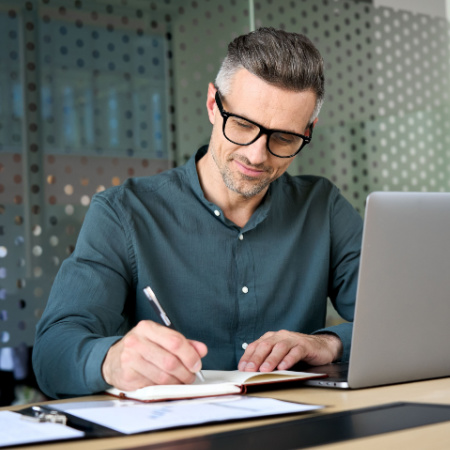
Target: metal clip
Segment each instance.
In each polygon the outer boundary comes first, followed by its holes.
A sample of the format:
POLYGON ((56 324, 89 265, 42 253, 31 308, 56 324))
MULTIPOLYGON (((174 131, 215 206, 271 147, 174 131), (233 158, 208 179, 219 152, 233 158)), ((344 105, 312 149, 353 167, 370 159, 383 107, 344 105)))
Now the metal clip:
POLYGON ((67 424, 67 417, 59 411, 53 410, 46 410, 39 406, 33 406, 32 411, 33 415, 23 415, 22 418, 26 420, 29 420, 34 422, 38 422, 53 423, 65 425, 67 424))

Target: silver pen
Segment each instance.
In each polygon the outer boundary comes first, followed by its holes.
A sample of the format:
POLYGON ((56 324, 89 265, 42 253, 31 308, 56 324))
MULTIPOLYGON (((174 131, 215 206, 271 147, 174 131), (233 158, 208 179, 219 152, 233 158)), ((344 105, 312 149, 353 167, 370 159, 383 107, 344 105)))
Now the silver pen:
MULTIPOLYGON (((151 304, 155 311, 160 317, 165 326, 177 331, 166 313, 159 302, 155 294, 151 288, 148 286, 143 289, 144 292, 151 304)), ((201 371, 196 372, 196 376, 201 382, 205 382, 205 379, 201 371)))

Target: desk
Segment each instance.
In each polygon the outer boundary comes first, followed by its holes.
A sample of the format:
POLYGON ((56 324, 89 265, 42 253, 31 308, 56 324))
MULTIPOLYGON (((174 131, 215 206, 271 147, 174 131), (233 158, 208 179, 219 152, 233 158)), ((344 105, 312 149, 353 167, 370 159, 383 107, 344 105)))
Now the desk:
MULTIPOLYGON (((450 404, 450 378, 441 379, 351 391, 322 388, 300 387, 293 389, 274 390, 251 394, 257 396, 265 396, 285 400, 292 400, 307 403, 329 405, 324 412, 329 413, 395 402, 416 402, 446 404, 450 404)), ((291 417, 262 419, 231 423, 148 433, 147 434, 104 439, 98 439, 69 442, 64 443, 64 450, 77 450, 89 448, 89 450, 125 449, 167 441, 257 426, 289 420, 299 419, 299 416, 291 417)), ((350 450, 361 449, 370 450, 406 448, 413 450, 427 448, 448 450, 450 446, 450 422, 391 433, 313 448, 323 450, 350 450)), ((25 446, 20 448, 45 450, 62 448, 60 443, 35 446, 25 446)), ((82 398, 89 401, 111 399, 107 396, 92 396, 82 398)), ((24 405, 1 409, 22 409, 24 405)))

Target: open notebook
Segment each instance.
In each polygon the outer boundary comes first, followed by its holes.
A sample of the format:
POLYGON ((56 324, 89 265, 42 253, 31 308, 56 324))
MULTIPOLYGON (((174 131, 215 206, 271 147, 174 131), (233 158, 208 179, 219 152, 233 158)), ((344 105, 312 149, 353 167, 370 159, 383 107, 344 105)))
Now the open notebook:
POLYGON ((146 387, 133 391, 123 391, 115 388, 111 388, 106 391, 107 393, 121 398, 144 401, 158 401, 174 399, 183 399, 236 394, 245 393, 246 386, 268 384, 308 379, 327 376, 319 373, 309 373, 289 371, 277 371, 265 373, 257 372, 226 371, 214 370, 201 370, 205 378, 205 383, 196 379, 194 383, 189 385, 159 385, 146 387))

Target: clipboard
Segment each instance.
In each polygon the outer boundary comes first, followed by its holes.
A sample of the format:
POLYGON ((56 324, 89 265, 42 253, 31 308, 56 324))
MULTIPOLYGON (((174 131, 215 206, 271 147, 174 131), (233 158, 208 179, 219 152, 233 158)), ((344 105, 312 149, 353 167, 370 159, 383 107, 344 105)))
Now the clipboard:
POLYGON ((236 421, 256 418, 308 413, 320 410, 325 406, 285 401, 270 398, 234 395, 204 398, 147 403, 129 400, 114 400, 85 402, 79 401, 46 405, 30 406, 18 411, 0 411, 0 447, 64 440, 115 437, 213 423, 236 421), (2 423, 2 419, 11 422, 12 437, 7 424, 2 423), (28 439, 24 434, 29 434, 28 439), (13 441, 17 436, 17 442, 13 441))
POLYGON ((84 438, 107 437, 119 436, 123 434, 119 432, 98 424, 83 419, 66 412, 59 411, 44 405, 38 405, 15 411, 27 417, 27 419, 36 422, 59 423, 78 430, 84 432, 84 438))
POLYGON ((62 412, 45 405, 37 405, 14 411, 5 410, 0 412, 0 448, 9 448, 14 446, 25 445, 38 444, 46 442, 65 442, 74 440, 121 436, 123 434, 117 431, 95 423, 74 416, 66 412, 62 412), (9 427, 5 437, 3 436, 2 427, 9 427))

